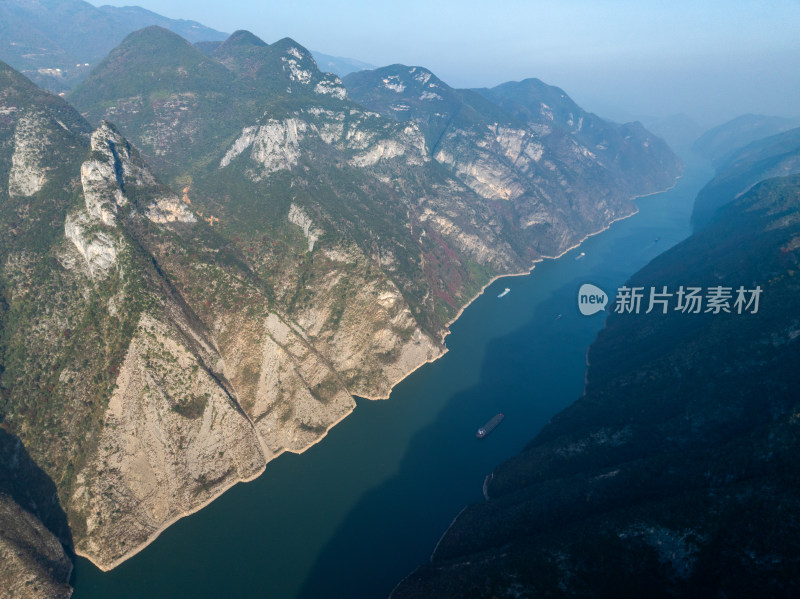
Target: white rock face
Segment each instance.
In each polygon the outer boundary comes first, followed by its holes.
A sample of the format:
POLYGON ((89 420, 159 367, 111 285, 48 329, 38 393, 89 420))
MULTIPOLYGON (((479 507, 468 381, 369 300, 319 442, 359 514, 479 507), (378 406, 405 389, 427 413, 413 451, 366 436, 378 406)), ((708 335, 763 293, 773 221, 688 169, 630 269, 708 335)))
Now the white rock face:
POLYGON ((125 138, 111 128, 105 121, 104 123, 93 132, 91 138, 91 149, 103 155, 105 163, 114 167, 115 171, 119 173, 123 185, 132 185, 143 186, 155 184, 155 179, 146 166, 133 158, 130 146, 125 138))
POLYGON ((452 239, 461 250, 469 254, 471 258, 480 263, 490 263, 497 252, 490 248, 482 238, 476 234, 465 231, 460 228, 449 218, 443 214, 439 214, 427 207, 420 216, 420 222, 430 222, 442 236, 452 239))
POLYGON ((385 160, 404 157, 408 164, 419 165, 430 159, 423 135, 415 123, 398 124, 385 122, 375 113, 351 110, 349 116, 345 112, 315 107, 311 107, 297 115, 305 118, 270 119, 260 126, 247 126, 221 159, 219 168, 226 168, 234 158, 249 150, 251 160, 257 164, 247 172, 255 182, 261 180, 273 172, 289 169, 297 164, 302 153, 301 143, 305 137, 318 136, 324 143, 357 153, 350 158, 350 164, 359 167, 368 167, 385 160))
MULTIPOLYGON (((491 153, 485 152, 466 154, 471 158, 464 160, 455 158, 455 152, 448 151, 444 146, 433 157, 439 162, 451 168, 458 177, 471 189, 479 195, 487 199, 500 200, 507 200, 516 198, 523 194, 525 190, 511 169, 494 158, 491 153)), ((450 146, 448 143, 448 148, 458 149, 458 145, 450 146)))
POLYGON ((288 54, 298 60, 302 60, 303 59, 303 55, 300 50, 296 47, 291 47, 287 50, 287 54, 288 54))
POLYGON ((224 168, 235 158, 253 144, 258 129, 255 125, 250 127, 245 127, 242 132, 220 161, 219 168, 224 168))
POLYGON ((293 203, 292 202, 288 215, 288 220, 302 229, 304 234, 308 241, 308 251, 312 252, 315 244, 322 232, 314 227, 311 219, 302 209, 293 203))
POLYGON ((299 143, 308 129, 308 125, 305 121, 294 118, 280 120, 270 119, 259 127, 247 127, 226 153, 220 163, 220 168, 227 166, 233 158, 249 148, 252 160, 258 164, 259 168, 252 173, 253 179, 257 181, 274 172, 288 169, 297 164, 300 156, 299 143))
POLYGON ((407 123, 399 136, 396 133, 390 137, 373 141, 374 134, 356 130, 349 132, 351 147, 364 147, 366 151, 356 155, 350 160, 351 164, 358 167, 365 167, 374 165, 380 161, 405 156, 407 164, 420 165, 429 159, 424 137, 415 123, 407 123))
POLYGON ((81 180, 86 208, 90 214, 108 226, 116 226, 115 217, 117 210, 117 200, 123 201, 124 197, 119 189, 113 164, 104 163, 94 160, 90 160, 83 163, 81 167, 81 180), (119 190, 120 194, 115 193, 119 190))
POLYGON ((403 92, 407 88, 404 84, 399 81, 399 76, 395 75, 391 75, 382 80, 386 88, 399 93, 403 92))
POLYGON ((96 230, 99 221, 91 216, 84 210, 77 213, 68 215, 65 221, 65 235, 75 246, 87 263, 91 276, 95 278, 105 275, 116 263, 117 253, 114 240, 110 233, 102 230, 96 230))
POLYGON ((356 156, 350 161, 354 166, 363 167, 374 165, 381 160, 393 158, 404 155, 406 149, 404 145, 394 140, 382 140, 372 146, 368 151, 356 156))
POLYGON ((311 71, 306 69, 303 69, 298 61, 303 59, 301 52, 296 48, 290 48, 287 52, 291 56, 290 58, 282 57, 281 60, 284 64, 284 71, 288 72, 290 80, 306 85, 310 83, 313 75, 311 71))
POLYGON ((414 79, 423 85, 427 84, 430 79, 432 73, 428 72, 421 72, 415 75, 414 74, 414 79))
POLYGON ((158 198, 149 206, 145 212, 146 217, 153 222, 162 224, 178 222, 187 223, 197 222, 197 218, 183 201, 176 196, 169 196, 158 198))
POLYGON ((117 227, 116 216, 118 207, 123 205, 127 202, 120 188, 120 180, 124 180, 124 166, 122 160, 130 161, 130 156, 124 140, 104 124, 92 134, 91 145, 93 152, 103 154, 104 160, 96 159, 88 160, 81 165, 81 179, 85 208, 68 215, 65 221, 65 235, 74 245, 86 261, 91 278, 103 278, 116 265, 118 249, 113 229, 117 227), (122 156, 117 149, 118 144, 123 151, 122 156))
POLYGON ((442 97, 438 94, 434 92, 426 91, 420 95, 420 100, 442 100, 442 97))
POLYGON ((268 173, 289 168, 297 163, 300 155, 299 142, 307 129, 307 124, 303 121, 296 119, 287 119, 283 121, 271 120, 260 128, 258 133, 253 142, 252 159, 263 166, 263 172, 268 173))
POLYGON ((111 227, 116 226, 116 215, 119 208, 128 204, 123 190, 125 185, 140 186, 155 185, 155 178, 143 164, 133 158, 129 144, 121 135, 113 130, 106 122, 91 134, 91 149, 96 157, 83 163, 81 167, 81 181, 86 208, 90 215, 111 227))
POLYGON ((317 83, 314 90, 316 94, 329 95, 342 100, 347 97, 346 89, 338 77, 327 78, 317 83))
POLYGON ((496 124, 488 127, 485 133, 465 130, 456 130, 448 132, 440 144, 434 159, 450 168, 462 182, 479 195, 487 199, 498 200, 513 200, 525 193, 527 189, 520 178, 520 173, 526 173, 542 160, 544 155, 544 146, 534 138, 536 134, 531 130, 521 129, 500 126, 496 124))
MULTIPOLYGON (((81 165, 81 181, 85 208, 68 215, 65 224, 65 234, 85 260, 92 278, 104 277, 115 264, 124 242, 114 231, 118 226, 117 215, 119 209, 129 203, 123 192, 124 186, 155 186, 155 179, 147 168, 133 156, 128 142, 105 123, 91 135, 91 146, 94 157, 81 165)), ((156 223, 196 222, 195 216, 179 198, 171 194, 156 198, 144 211, 147 218, 156 223)))
POLYGON ((42 115, 34 112, 23 116, 17 121, 14 137, 14 151, 12 155, 12 165, 9 175, 8 190, 9 196, 31 196, 40 190, 46 181, 46 171, 42 164, 41 158, 49 145, 49 139, 47 135, 47 128, 42 115))

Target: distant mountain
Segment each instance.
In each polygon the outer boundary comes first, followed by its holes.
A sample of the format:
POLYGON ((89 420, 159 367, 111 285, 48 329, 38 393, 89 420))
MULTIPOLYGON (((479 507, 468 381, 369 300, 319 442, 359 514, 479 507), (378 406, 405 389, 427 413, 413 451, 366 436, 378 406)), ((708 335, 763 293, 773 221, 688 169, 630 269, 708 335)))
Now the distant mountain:
POLYGON ((375 66, 365 62, 350 58, 332 56, 327 54, 312 50, 312 54, 319 68, 324 72, 330 72, 342 77, 354 72, 376 68, 375 66))
POLYGON ((700 136, 704 133, 705 129, 699 124, 686 114, 675 114, 660 118, 654 117, 641 118, 644 125, 651 131, 666 141, 674 150, 682 150, 690 148, 700 136))
POLYGON ((798 421, 800 374, 795 365, 800 361, 800 175, 766 180, 718 212, 708 226, 660 256, 632 277, 627 285, 676 291, 680 285, 733 286, 731 306, 738 286, 762 289, 757 313, 684 314, 671 309, 668 313, 610 314, 605 327, 589 350, 586 392, 577 402, 559 414, 515 457, 498 467, 487 481, 488 500, 465 508, 437 545, 430 561, 400 583, 391 595, 393 599, 492 597, 794 597, 800 593, 800 554, 797 550, 800 478, 798 421))
POLYGON ((582 109, 560 88, 548 85, 537 79, 527 79, 520 82, 508 82, 489 89, 476 90, 482 95, 524 122, 536 132, 542 135, 566 135, 589 151, 598 163, 610 172, 619 186, 631 188, 642 183, 642 173, 648 173, 653 178, 675 167, 678 162, 663 140, 649 132, 638 122, 620 124, 612 123, 582 109))
MULTIPOLYGON (((341 77, 353 72, 368 69, 372 69, 377 68, 373 65, 354 59, 333 56, 312 50, 311 53, 319 69, 324 72, 329 72, 341 77)), ((207 54, 211 54, 215 49, 221 45, 222 41, 201 41, 194 44, 198 49, 207 54)))
POLYGON ((705 226, 713 217, 715 211, 733 198, 742 194, 763 179, 800 173, 800 128, 796 128, 751 143, 735 152, 720 164, 716 176, 699 192, 693 211, 692 220, 696 227, 705 226))
POLYGON ((195 21, 182 19, 171 19, 137 6, 126 6, 122 7, 107 5, 97 7, 101 12, 113 18, 115 22, 125 25, 126 33, 150 26, 156 25, 172 31, 192 43, 206 41, 223 41, 230 35, 205 26, 195 21))
POLYGON ((174 31, 192 42, 204 40, 224 40, 228 35, 191 21, 170 19, 138 7, 94 6, 82 0, 4 0, 0 5, 0 58, 46 89, 57 92, 66 91, 87 76, 90 70, 127 35, 133 31, 149 25, 158 25, 174 31))
MULTIPOLYGON (((68 97, 82 114, 10 70, 0 93, 0 197, 7 216, 0 224, 3 272, 0 420, 56 485, 78 552, 106 570, 128 558, 176 519, 199 508, 237 482, 253 478, 282 451, 302 452, 354 409, 355 397, 384 398, 407 374, 444 353, 443 339, 454 316, 496 275, 527 271, 541 257, 556 255, 635 209, 630 197, 671 186, 681 169, 672 152, 637 126, 609 130, 604 148, 589 149, 558 125, 530 126, 475 92, 452 90, 428 76, 418 95, 447 104, 451 122, 443 123, 419 96, 414 120, 389 118, 354 101, 336 74, 321 72, 310 52, 289 37, 269 45, 247 31, 237 31, 220 44, 194 45, 163 27, 153 26, 129 34, 68 97), (634 149, 644 158, 629 161, 634 149)), ((397 94, 401 81, 376 82, 379 94, 397 94)), ((430 72, 406 72, 410 79, 430 72)))
POLYGON ((711 160, 715 167, 719 168, 726 162, 740 149, 755 141, 780 133, 799 126, 800 122, 796 119, 752 114, 745 114, 707 131, 695 141, 694 148, 697 152, 711 160))
POLYGON ((632 197, 647 189, 662 189, 670 185, 681 164, 664 142, 649 133, 638 123, 615 125, 583 111, 561 90, 534 80, 507 83, 491 90, 455 90, 424 68, 393 65, 372 71, 363 71, 345 76, 344 83, 353 99, 388 118, 414 123, 423 133, 433 158, 476 193, 488 200, 507 200, 519 210, 522 226, 539 240, 554 232, 550 219, 562 217, 569 228, 593 227, 592 218, 615 211, 613 198, 632 197))

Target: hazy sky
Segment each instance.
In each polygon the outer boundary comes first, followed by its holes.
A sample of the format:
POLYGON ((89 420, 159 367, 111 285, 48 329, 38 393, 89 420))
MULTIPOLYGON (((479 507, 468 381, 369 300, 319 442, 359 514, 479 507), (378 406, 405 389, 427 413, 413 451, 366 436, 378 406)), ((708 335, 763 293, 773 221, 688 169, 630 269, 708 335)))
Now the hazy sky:
POLYGON ((395 63, 426 66, 451 85, 459 87, 491 86, 505 81, 536 77, 565 89, 579 104, 604 116, 619 119, 649 115, 663 116, 682 112, 709 126, 748 111, 800 117, 800 0, 745 1, 733 0, 680 0, 662 1, 632 0, 497 0, 493 3, 470 0, 413 0, 389 2, 362 0, 334 3, 317 0, 269 2, 190 0, 93 0, 93 4, 138 5, 172 18, 192 19, 221 31, 248 29, 269 43, 288 35, 310 49, 380 65, 395 63))

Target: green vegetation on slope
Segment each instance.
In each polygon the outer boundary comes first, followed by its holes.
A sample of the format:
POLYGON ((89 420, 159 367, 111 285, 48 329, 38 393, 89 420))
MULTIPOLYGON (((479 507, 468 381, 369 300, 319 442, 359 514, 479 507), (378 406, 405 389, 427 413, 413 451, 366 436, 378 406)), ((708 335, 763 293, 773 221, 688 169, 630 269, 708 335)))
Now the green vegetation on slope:
POLYGON ((497 468, 488 487, 489 501, 467 507, 441 541, 429 566, 423 566, 395 590, 393 597, 490 597, 510 594, 551 597, 748 597, 759 596, 790 597, 797 594, 800 553, 797 546, 800 473, 795 458, 798 452, 797 393, 800 375, 794 366, 800 356, 797 315, 800 279, 800 176, 766 180, 720 211, 709 226, 663 254, 631 278, 627 286, 729 285, 763 289, 757 313, 683 314, 611 314, 588 355, 589 366, 584 397, 555 417, 520 454, 497 468))

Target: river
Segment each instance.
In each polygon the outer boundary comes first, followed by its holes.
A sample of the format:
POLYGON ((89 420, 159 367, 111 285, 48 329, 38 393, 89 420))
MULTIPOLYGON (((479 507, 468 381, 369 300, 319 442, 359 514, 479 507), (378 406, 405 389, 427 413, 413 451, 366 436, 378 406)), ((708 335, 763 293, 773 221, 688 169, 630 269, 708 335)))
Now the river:
POLYGON ((386 597, 397 582, 428 558, 439 537, 466 503, 482 500, 482 480, 496 465, 518 452, 548 420, 582 394, 586 350, 604 323, 604 312, 583 317, 577 309, 577 289, 587 281, 612 294, 627 278, 661 252, 690 235, 689 218, 696 193, 713 173, 708 165, 695 159, 688 161, 683 177, 672 190, 638 200, 639 214, 616 223, 557 260, 540 262, 529 276, 499 279, 466 309, 447 337, 448 354, 419 370, 396 387, 388 401, 358 400, 354 413, 330 431, 326 438, 301 455, 285 454, 267 465, 265 473, 253 482, 237 485, 204 509, 174 524, 147 548, 109 573, 102 573, 87 560, 78 557, 73 577, 74 599, 173 598, 292 598, 347 597, 351 599, 386 597), (488 438, 476 440, 475 430, 500 411, 506 418, 488 438), (512 291, 502 299, 496 296, 507 286, 512 291))

